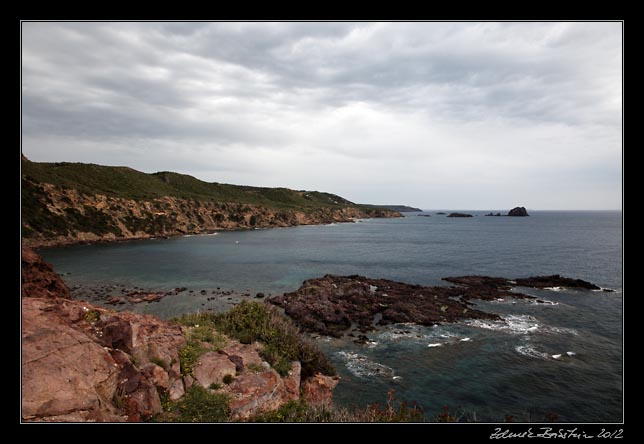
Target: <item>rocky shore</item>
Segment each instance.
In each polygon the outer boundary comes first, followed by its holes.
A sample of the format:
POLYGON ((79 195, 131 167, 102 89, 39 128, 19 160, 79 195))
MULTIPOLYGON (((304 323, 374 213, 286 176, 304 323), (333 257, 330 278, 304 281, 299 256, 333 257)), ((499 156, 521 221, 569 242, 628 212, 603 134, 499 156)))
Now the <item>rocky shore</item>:
POLYGON ((558 275, 515 279, 480 276, 449 277, 444 279, 456 286, 421 286, 381 279, 374 279, 356 275, 348 276, 327 275, 323 277, 305 281, 297 291, 267 299, 272 303, 282 308, 304 331, 336 337, 340 337, 351 331, 364 333, 378 326, 396 323, 412 323, 428 325, 456 322, 463 319, 499 319, 498 315, 473 308, 473 300, 493 300, 503 298, 536 299, 532 296, 510 290, 518 286, 538 288, 561 287, 595 290, 601 289, 587 281, 562 277, 558 275))
POLYGON ((223 399, 224 420, 245 420, 259 413, 276 409, 290 401, 302 399, 311 405, 329 404, 338 378, 320 373, 302 373, 303 364, 294 360, 282 375, 266 361, 263 343, 255 341, 240 341, 198 325, 170 323, 152 316, 127 312, 117 312, 82 301, 70 300, 71 294, 62 280, 37 254, 27 248, 22 249, 22 420, 27 421, 80 422, 93 421, 145 421, 170 415, 168 405, 180 410, 190 401, 196 398, 205 400, 197 409, 205 410, 213 399, 223 399), (216 333, 217 341, 211 339, 216 333))

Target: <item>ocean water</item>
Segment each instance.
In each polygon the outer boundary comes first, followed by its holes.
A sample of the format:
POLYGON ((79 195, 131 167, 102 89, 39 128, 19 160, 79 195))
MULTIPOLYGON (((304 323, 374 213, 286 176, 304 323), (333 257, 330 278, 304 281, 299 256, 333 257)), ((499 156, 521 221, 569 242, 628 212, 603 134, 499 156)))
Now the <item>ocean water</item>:
MULTIPOLYGON (((475 274, 513 278, 556 273, 586 280, 616 292, 519 289, 548 301, 548 305, 512 299, 478 304, 481 309, 501 314, 504 322, 468 322, 432 327, 397 325, 368 335, 371 341, 363 346, 344 339, 317 338, 318 345, 330 356, 342 378, 335 392, 336 404, 355 406, 386 401, 387 390, 393 389, 397 399, 417 402, 432 416, 447 404, 453 414, 464 419, 497 422, 512 414, 517 421, 542 421, 550 413, 567 422, 620 422, 623 417, 623 311, 622 212, 532 212, 528 218, 482 217, 487 211, 475 211, 473 218, 448 218, 429 211, 430 217, 418 217, 415 212, 398 219, 368 219, 353 223, 260 230, 220 232, 216 234, 98 245, 81 245, 40 251, 70 285, 122 285, 154 289, 185 287, 192 290, 220 288, 276 294, 297 289, 303 280, 327 274, 357 274, 425 285, 446 285, 442 277, 475 274)), ((167 297, 159 302, 134 306, 135 310, 168 318, 182 313, 207 309, 209 301, 197 291, 167 297)))

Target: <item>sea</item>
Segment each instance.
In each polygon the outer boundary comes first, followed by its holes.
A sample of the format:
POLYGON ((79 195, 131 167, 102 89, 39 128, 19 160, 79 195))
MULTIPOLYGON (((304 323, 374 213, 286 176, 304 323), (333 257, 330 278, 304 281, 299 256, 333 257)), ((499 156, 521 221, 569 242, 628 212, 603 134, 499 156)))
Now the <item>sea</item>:
POLYGON ((509 419, 518 422, 623 422, 623 215, 621 211, 530 211, 530 217, 485 217, 489 211, 458 210, 475 215, 471 218, 448 218, 434 210, 391 219, 364 219, 351 223, 221 232, 204 235, 52 248, 39 251, 70 286, 124 286, 163 290, 184 287, 193 291, 165 297, 161 301, 134 305, 127 308, 168 319, 183 313, 208 310, 211 299, 197 290, 218 288, 273 296, 297 289, 304 280, 329 274, 358 275, 424 285, 450 285, 441 279, 448 276, 481 275, 513 278, 555 274, 586 280, 613 292, 561 289, 515 289, 546 301, 507 299, 477 303, 478 308, 502 315, 503 321, 471 321, 428 327, 410 324, 394 325, 368 334, 367 344, 356 344, 349 338, 315 337, 314 341, 331 358, 341 378, 333 396, 336 405, 359 408, 374 403, 384 404, 391 389, 395 400, 418 404, 430 418, 444 411, 462 421, 501 422, 509 419))

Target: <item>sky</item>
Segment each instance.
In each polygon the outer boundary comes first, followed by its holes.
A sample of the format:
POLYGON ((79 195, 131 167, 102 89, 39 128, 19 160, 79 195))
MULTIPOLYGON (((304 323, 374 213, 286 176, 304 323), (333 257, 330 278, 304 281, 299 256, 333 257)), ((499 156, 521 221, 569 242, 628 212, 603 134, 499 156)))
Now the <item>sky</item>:
POLYGON ((21 46, 22 102, 22 151, 30 160, 42 162, 67 161, 129 166, 143 172, 176 171, 210 182, 283 187, 331 192, 358 203, 413 205, 425 209, 508 209, 519 205, 532 209, 622 209, 622 22, 415 22, 411 23, 335 22, 312 23, 300 22, 129 22, 125 23, 23 22, 21 46))

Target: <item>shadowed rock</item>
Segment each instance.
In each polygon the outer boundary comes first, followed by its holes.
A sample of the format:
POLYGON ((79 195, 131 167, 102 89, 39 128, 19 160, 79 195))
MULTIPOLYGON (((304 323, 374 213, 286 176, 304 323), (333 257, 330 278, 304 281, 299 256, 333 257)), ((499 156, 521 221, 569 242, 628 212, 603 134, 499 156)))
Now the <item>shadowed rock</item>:
POLYGON ((509 211, 508 216, 517 216, 522 217, 529 216, 525 207, 515 207, 509 211))

